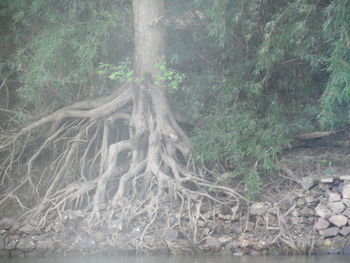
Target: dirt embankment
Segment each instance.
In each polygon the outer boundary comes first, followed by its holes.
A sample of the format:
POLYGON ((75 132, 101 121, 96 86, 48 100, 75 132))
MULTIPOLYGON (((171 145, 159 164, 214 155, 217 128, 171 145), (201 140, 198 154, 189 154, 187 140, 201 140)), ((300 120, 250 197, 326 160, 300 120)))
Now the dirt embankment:
POLYGON ((183 229, 160 229, 145 236, 142 242, 136 239, 140 231, 137 227, 125 229, 122 222, 97 229, 84 228, 84 211, 69 211, 60 218, 57 223, 44 230, 30 224, 17 224, 15 220, 0 217, 0 256, 41 256, 101 253, 151 253, 188 254, 207 253, 211 254, 254 255, 309 254, 350 253, 350 148, 344 147, 315 146, 310 148, 302 147, 286 152, 280 162, 281 169, 280 174, 265 176, 263 190, 256 202, 249 204, 239 204, 235 207, 206 207, 198 219, 196 233, 203 238, 191 242, 183 229))

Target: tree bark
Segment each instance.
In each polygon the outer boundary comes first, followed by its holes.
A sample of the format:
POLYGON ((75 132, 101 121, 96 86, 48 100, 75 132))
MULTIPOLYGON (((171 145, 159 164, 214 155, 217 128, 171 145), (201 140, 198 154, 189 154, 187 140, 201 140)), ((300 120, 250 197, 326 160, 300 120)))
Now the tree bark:
POLYGON ((164 26, 162 22, 164 15, 164 0, 133 0, 133 4, 135 39, 134 62, 134 69, 137 76, 141 77, 150 72, 153 78, 155 77, 156 70, 155 66, 157 62, 164 60, 164 45, 165 39, 164 26))

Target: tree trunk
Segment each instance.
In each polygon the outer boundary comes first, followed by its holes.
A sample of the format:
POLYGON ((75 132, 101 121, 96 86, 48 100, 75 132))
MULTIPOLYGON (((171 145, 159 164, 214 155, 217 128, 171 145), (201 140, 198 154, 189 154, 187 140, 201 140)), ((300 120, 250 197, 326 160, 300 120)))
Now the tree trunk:
POLYGON ((153 78, 155 78, 156 70, 155 66, 165 58, 164 47, 165 38, 164 31, 164 26, 162 22, 164 19, 164 0, 133 0, 134 28, 135 39, 134 60, 134 69, 137 76, 140 77, 147 73, 151 74, 153 78))
MULTIPOLYGON (((17 133, 7 137, 0 144, 1 156, 11 156, 2 160, 3 179, 19 182, 16 187, 9 188, 7 194, 0 198, 0 208, 13 197, 22 206, 22 202, 27 202, 29 206, 35 204, 29 217, 38 220, 41 227, 52 224, 68 209, 87 210, 86 223, 89 228, 119 223, 127 226, 131 223, 142 230, 137 238, 141 241, 151 228, 181 227, 182 218, 195 241, 197 233, 197 223, 203 202, 217 202, 229 204, 243 197, 232 189, 215 184, 206 178, 191 160, 191 149, 187 137, 175 119, 169 105, 166 93, 166 83, 159 80, 158 63, 164 63, 164 26, 162 22, 164 15, 164 0, 134 0, 133 4, 135 36, 134 69, 137 82, 122 85, 111 95, 92 101, 83 101, 62 109, 27 126, 17 133), (36 176, 34 171, 35 165, 40 167, 43 156, 47 158, 44 169, 35 169, 41 172, 36 176), (213 192, 224 192, 223 196, 206 193, 209 186, 213 192), (10 178, 6 173, 10 170, 21 177, 10 178), (127 129, 127 135, 119 136, 127 129), (196 215, 191 209, 196 208, 196 215), (179 218, 174 222, 175 217, 179 218)), ((120 244, 131 241, 120 239, 120 244)))

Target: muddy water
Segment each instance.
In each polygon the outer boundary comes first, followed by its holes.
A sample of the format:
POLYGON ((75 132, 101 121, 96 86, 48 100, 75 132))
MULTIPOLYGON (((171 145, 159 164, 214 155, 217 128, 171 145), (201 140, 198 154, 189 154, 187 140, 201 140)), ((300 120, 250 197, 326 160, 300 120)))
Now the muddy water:
POLYGON ((164 256, 100 256, 78 257, 69 257, 35 258, 8 258, 10 259, 0 258, 0 263, 280 263, 334 263, 350 263, 350 255, 343 256, 339 255, 335 256, 312 256, 308 257, 300 256, 266 257, 247 257, 219 256, 170 256, 172 257, 164 256))

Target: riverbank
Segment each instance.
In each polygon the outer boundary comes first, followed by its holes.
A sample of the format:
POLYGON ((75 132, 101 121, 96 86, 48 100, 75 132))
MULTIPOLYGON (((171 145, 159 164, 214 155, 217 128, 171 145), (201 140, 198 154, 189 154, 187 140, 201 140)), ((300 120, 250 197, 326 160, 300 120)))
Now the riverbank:
POLYGON ((245 255, 350 254, 350 176, 348 172, 350 156, 346 149, 330 149, 325 147, 299 149, 285 154, 281 164, 281 173, 264 178, 265 184, 257 201, 248 205, 243 203, 233 207, 204 207, 197 220, 195 232, 198 239, 191 239, 181 227, 157 229, 145 235, 141 243, 136 237, 140 236, 140 230, 136 227, 125 229, 122 223, 111 225, 102 225, 98 228, 92 229, 86 228, 84 211, 69 210, 59 218, 56 223, 43 229, 38 227, 32 222, 20 224, 15 220, 7 218, 0 219, 0 257, 11 257, 95 254, 113 253, 118 254, 204 254, 245 255))

